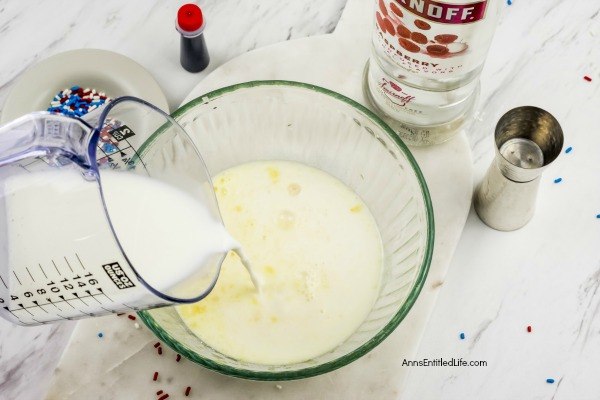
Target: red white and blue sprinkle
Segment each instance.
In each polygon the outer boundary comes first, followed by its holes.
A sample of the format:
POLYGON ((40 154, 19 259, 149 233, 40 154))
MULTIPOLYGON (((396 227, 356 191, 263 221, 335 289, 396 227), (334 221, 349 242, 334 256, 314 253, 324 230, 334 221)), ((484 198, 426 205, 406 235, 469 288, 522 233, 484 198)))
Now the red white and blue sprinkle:
POLYGON ((563 179, 559 177, 559 178, 554 179, 554 183, 557 184, 561 182, 562 180, 563 179))
POLYGON ((57 113, 72 117, 81 117, 103 105, 111 100, 104 92, 99 92, 95 89, 85 88, 75 85, 70 88, 66 88, 55 95, 47 109, 48 112, 57 113))
POLYGON ((585 77, 584 75, 584 80, 588 81, 589 82, 593 81, 592 80, 592 78, 586 75, 585 77))
POLYGON ((96 335, 100 338, 103 338, 104 334, 101 332, 100 332, 96 335))
POLYGON ((569 147, 565 150, 565 154, 566 152, 567 154, 571 152, 573 149, 572 147, 569 147))
POLYGON ((465 333, 463 332, 461 332, 459 336, 461 340, 464 340, 465 338, 465 333))
POLYGON ((546 381, 547 383, 552 384, 556 381, 552 378, 547 378, 546 381))

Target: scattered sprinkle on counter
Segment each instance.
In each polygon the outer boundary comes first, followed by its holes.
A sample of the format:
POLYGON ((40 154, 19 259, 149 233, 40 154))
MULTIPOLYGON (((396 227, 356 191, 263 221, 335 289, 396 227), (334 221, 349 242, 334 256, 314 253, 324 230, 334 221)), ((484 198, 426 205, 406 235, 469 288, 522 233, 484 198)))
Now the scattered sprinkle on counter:
POLYGON ((140 329, 140 327, 139 323, 136 322, 134 325, 135 329, 140 329))
POLYGON ((156 395, 158 396, 162 394, 163 394, 163 390, 158 390, 160 391, 157 391, 156 395))
POLYGON ((572 147, 569 147, 565 150, 565 154, 566 152, 567 154, 571 152, 573 149, 572 147))
POLYGON ((600 214, 597 214, 596 217, 598 219, 600 219, 600 214))
POLYGON ((181 359, 181 355, 179 354, 177 354, 176 358, 176 362, 180 362, 181 359))
POLYGON ((559 177, 559 178, 554 179, 554 183, 557 184, 561 182, 562 182, 562 178, 559 177))
POLYGON ((512 5, 512 0, 507 0, 507 3, 509 6, 512 5))
POLYGON ((552 378, 547 378, 546 381, 547 383, 552 384, 556 381, 552 378))
POLYGON ((465 338, 465 333, 463 332, 461 332, 459 336, 461 340, 464 340, 465 338))
POLYGON ((588 81, 586 82, 591 82, 592 80, 592 78, 586 75, 585 77, 584 75, 584 80, 588 81))
POLYGON ((532 327, 531 326, 527 326, 527 332, 531 333, 532 331, 532 327))
POLYGON ((159 342, 157 342, 154 344, 154 348, 157 348, 161 346, 161 343, 159 342))
POLYGON ((158 379, 159 374, 158 372, 154 372, 153 377, 153 381, 157 381, 158 379))
POLYGON ((168 398, 169 398, 169 394, 166 394, 162 395, 162 396, 157 399, 159 400, 164 400, 168 398))
POLYGON ((184 393, 186 397, 189 396, 189 395, 191 391, 191 387, 189 386, 188 386, 185 391, 184 393))
POLYGON ((162 347, 159 346, 157 349, 159 355, 162 355, 162 347))
POLYGON ((131 320, 136 320, 136 317, 132 315, 128 315, 128 318, 131 320))
POLYGON ((103 338, 104 334, 101 332, 100 332, 97 334, 98 338, 103 338))
POLYGON ((47 110, 49 112, 60 114, 73 117, 81 117, 103 105, 111 100, 104 92, 100 92, 92 88, 85 88, 75 85, 70 88, 66 88, 58 92, 53 98, 47 110))

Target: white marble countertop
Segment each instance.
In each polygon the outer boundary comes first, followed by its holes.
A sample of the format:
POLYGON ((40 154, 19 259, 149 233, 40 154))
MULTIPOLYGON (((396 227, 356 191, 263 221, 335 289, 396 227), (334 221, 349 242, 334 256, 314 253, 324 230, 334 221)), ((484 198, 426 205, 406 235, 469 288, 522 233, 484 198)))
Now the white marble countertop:
MULTIPOLYGON (((565 147, 572 146, 573 152, 561 156, 544 175, 535 218, 527 227, 515 233, 500 233, 487 228, 471 213, 416 358, 461 357, 466 360, 487 360, 487 367, 411 367, 406 391, 398 396, 407 399, 505 399, 561 399, 600 398, 597 361, 600 356, 600 256, 600 218, 599 152, 600 146, 600 6, 597 0, 581 0, 577 2, 514 0, 501 21, 483 76, 479 119, 471 131, 476 179, 482 176, 492 157, 492 130, 501 113, 517 105, 535 104, 552 112, 562 124, 566 136, 565 147), (554 177, 563 177, 561 184, 553 184, 554 177), (546 384, 546 378, 555 378, 555 384, 546 384), (592 82, 583 81, 584 74, 593 78, 592 82), (533 333, 526 333, 526 325, 532 325, 533 333), (458 337, 464 331, 465 341, 458 337)), ((201 3, 209 21, 206 35, 213 59, 208 70, 200 74, 188 74, 178 65, 178 37, 172 26, 177 3, 154 1, 53 2, 0 0, 0 102, 2 104, 14 80, 26 67, 50 55, 76 48, 102 48, 120 52, 139 62, 153 74, 165 92, 173 109, 202 78, 221 63, 249 50, 288 39, 328 33, 334 29, 344 6, 345 0, 261 1, 206 0, 201 3)), ((46 391, 51 374, 73 327, 68 324, 23 329, 0 320, 0 399, 40 399, 46 391)))

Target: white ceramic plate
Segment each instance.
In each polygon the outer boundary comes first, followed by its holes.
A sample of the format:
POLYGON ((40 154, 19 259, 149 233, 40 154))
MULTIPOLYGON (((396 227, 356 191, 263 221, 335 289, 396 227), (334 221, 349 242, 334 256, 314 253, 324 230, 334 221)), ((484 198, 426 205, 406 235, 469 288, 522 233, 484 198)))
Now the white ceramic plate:
POLYGON ((79 49, 58 54, 43 60, 23 73, 15 84, 7 98, 0 119, 0 123, 5 123, 33 111, 42 111, 47 109, 50 101, 56 93, 65 88, 75 85, 93 88, 105 92, 109 97, 113 98, 125 95, 131 95, 148 101, 166 112, 169 112, 167 100, 159 85, 151 75, 139 64, 124 55, 105 50, 91 49, 79 49))

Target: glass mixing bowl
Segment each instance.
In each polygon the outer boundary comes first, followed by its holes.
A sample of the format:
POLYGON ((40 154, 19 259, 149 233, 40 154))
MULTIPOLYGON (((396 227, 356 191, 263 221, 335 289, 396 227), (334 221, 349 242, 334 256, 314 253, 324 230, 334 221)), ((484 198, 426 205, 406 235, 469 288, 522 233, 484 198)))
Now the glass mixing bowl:
POLYGON ((313 85, 284 81, 257 81, 227 87, 211 92, 184 105, 173 114, 190 135, 203 156, 211 176, 238 164, 261 160, 284 160, 295 161, 319 168, 339 179, 355 191, 369 208, 378 225, 383 243, 384 265, 380 293, 370 313, 360 327, 349 338, 332 350, 308 361, 287 365, 261 365, 236 360, 214 350, 189 331, 173 307, 140 312, 141 319, 159 338, 176 351, 194 362, 221 373, 242 378, 261 380, 284 380, 304 378, 328 372, 350 363, 373 349, 399 325, 414 304, 425 281, 431 260, 434 240, 433 210, 425 180, 410 151, 389 127, 373 113, 354 101, 337 93, 313 85))

